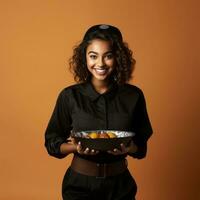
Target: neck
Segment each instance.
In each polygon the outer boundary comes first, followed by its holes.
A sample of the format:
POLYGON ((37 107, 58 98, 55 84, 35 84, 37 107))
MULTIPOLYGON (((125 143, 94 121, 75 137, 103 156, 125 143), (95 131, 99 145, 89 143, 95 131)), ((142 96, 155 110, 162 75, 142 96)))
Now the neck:
POLYGON ((92 83, 96 91, 101 94, 107 91, 108 90, 109 82, 110 81, 104 81, 106 80, 101 81, 94 79, 92 79, 92 83))

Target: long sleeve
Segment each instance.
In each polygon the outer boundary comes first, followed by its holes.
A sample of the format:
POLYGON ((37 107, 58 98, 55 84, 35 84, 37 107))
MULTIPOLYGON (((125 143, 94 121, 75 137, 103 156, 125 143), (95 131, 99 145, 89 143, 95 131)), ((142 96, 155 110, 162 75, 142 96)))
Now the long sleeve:
POLYGON ((49 155, 53 156, 60 159, 65 157, 67 155, 61 154, 60 149, 60 145, 63 143, 67 142, 67 138, 69 137, 71 128, 71 120, 69 108, 69 103, 65 90, 62 90, 58 96, 55 107, 52 114, 45 132, 45 146, 49 155))
POLYGON ((136 134, 136 135, 133 139, 134 143, 137 145, 138 149, 138 150, 136 153, 130 154, 129 155, 135 158, 141 159, 145 157, 147 152, 147 142, 151 135, 152 135, 153 131, 148 115, 147 111, 145 98, 143 93, 141 89, 140 91, 140 95, 137 103, 136 106, 134 121, 134 130, 136 134))

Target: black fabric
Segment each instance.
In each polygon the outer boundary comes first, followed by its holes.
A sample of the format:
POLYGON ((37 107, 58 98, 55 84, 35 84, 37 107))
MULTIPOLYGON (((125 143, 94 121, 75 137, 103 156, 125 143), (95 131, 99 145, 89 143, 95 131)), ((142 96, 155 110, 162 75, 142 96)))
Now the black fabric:
MULTIPOLYGON (((147 149, 147 141, 153 132, 146 108, 146 104, 144 95, 141 89, 133 85, 127 84, 121 85, 113 84, 106 93, 102 94, 97 93, 90 82, 70 86, 65 88, 59 93, 56 104, 46 130, 45 133, 45 145, 49 154, 57 158, 63 158, 66 156, 60 153, 60 145, 65 142, 70 135, 71 130, 77 131, 102 129, 132 131, 136 133, 135 137, 132 138, 138 147, 138 151, 133 154, 128 154, 131 156, 139 159, 145 157, 147 149)), ((113 162, 122 159, 128 155, 122 155, 116 156, 109 154, 106 152, 100 152, 99 154, 92 156, 78 155, 81 157, 98 162, 113 162)))
POLYGON ((78 173, 74 171, 69 167, 66 172, 63 180, 62 187, 62 194, 63 200, 135 200, 135 196, 137 191, 137 186, 135 181, 128 170, 116 176, 103 178, 98 178, 90 176, 86 176, 78 173))

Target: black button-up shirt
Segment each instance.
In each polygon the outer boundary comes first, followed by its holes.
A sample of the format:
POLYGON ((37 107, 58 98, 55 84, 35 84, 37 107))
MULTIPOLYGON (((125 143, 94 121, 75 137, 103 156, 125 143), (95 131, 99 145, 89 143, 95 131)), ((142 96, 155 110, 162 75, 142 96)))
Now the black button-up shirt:
MULTIPOLYGON (((137 134, 132 138, 138 147, 138 152, 129 155, 136 158, 141 158, 145 157, 147 148, 147 141, 153 132, 147 112, 145 99, 141 89, 133 85, 127 84, 119 85, 115 84, 111 85, 107 92, 100 94, 96 91, 91 83, 87 82, 70 86, 63 89, 58 96, 54 110, 48 124, 45 134, 45 145, 49 154, 58 158, 64 158, 66 155, 61 154, 60 149, 60 145, 65 142, 70 135, 71 130, 77 131, 90 130, 115 130, 132 131, 137 134)), ((96 155, 78 155, 81 157, 98 162, 112 162, 124 158, 128 154, 115 156, 106 152, 101 152, 96 155)))

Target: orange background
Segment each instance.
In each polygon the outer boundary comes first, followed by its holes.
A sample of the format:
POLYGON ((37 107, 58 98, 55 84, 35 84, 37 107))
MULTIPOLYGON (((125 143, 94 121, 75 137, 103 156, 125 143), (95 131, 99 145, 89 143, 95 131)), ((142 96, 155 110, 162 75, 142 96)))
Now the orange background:
POLYGON ((147 1, 126 0, 120 1, 94 0, 76 1, 68 0, 28 1, 0 1, 0 52, 1 96, 0 100, 1 110, 0 165, 0 200, 54 200, 61 199, 61 184, 65 171, 69 165, 71 156, 61 160, 49 157, 44 146, 44 133, 58 94, 61 89, 73 83, 73 78, 68 69, 67 61, 72 54, 72 49, 75 44, 80 41, 84 33, 89 26, 100 23, 108 23, 118 26, 122 32, 125 39, 134 53, 137 63, 132 83, 140 87, 145 95, 149 114, 154 131, 154 135, 149 141, 149 148, 147 157, 142 160, 136 160, 129 158, 129 168, 138 185, 137 200, 193 200, 200 199, 199 185, 200 181, 199 141, 200 137, 199 108, 199 68, 200 61, 199 54, 200 50, 199 29, 199 1, 191 0, 157 0, 147 1))

